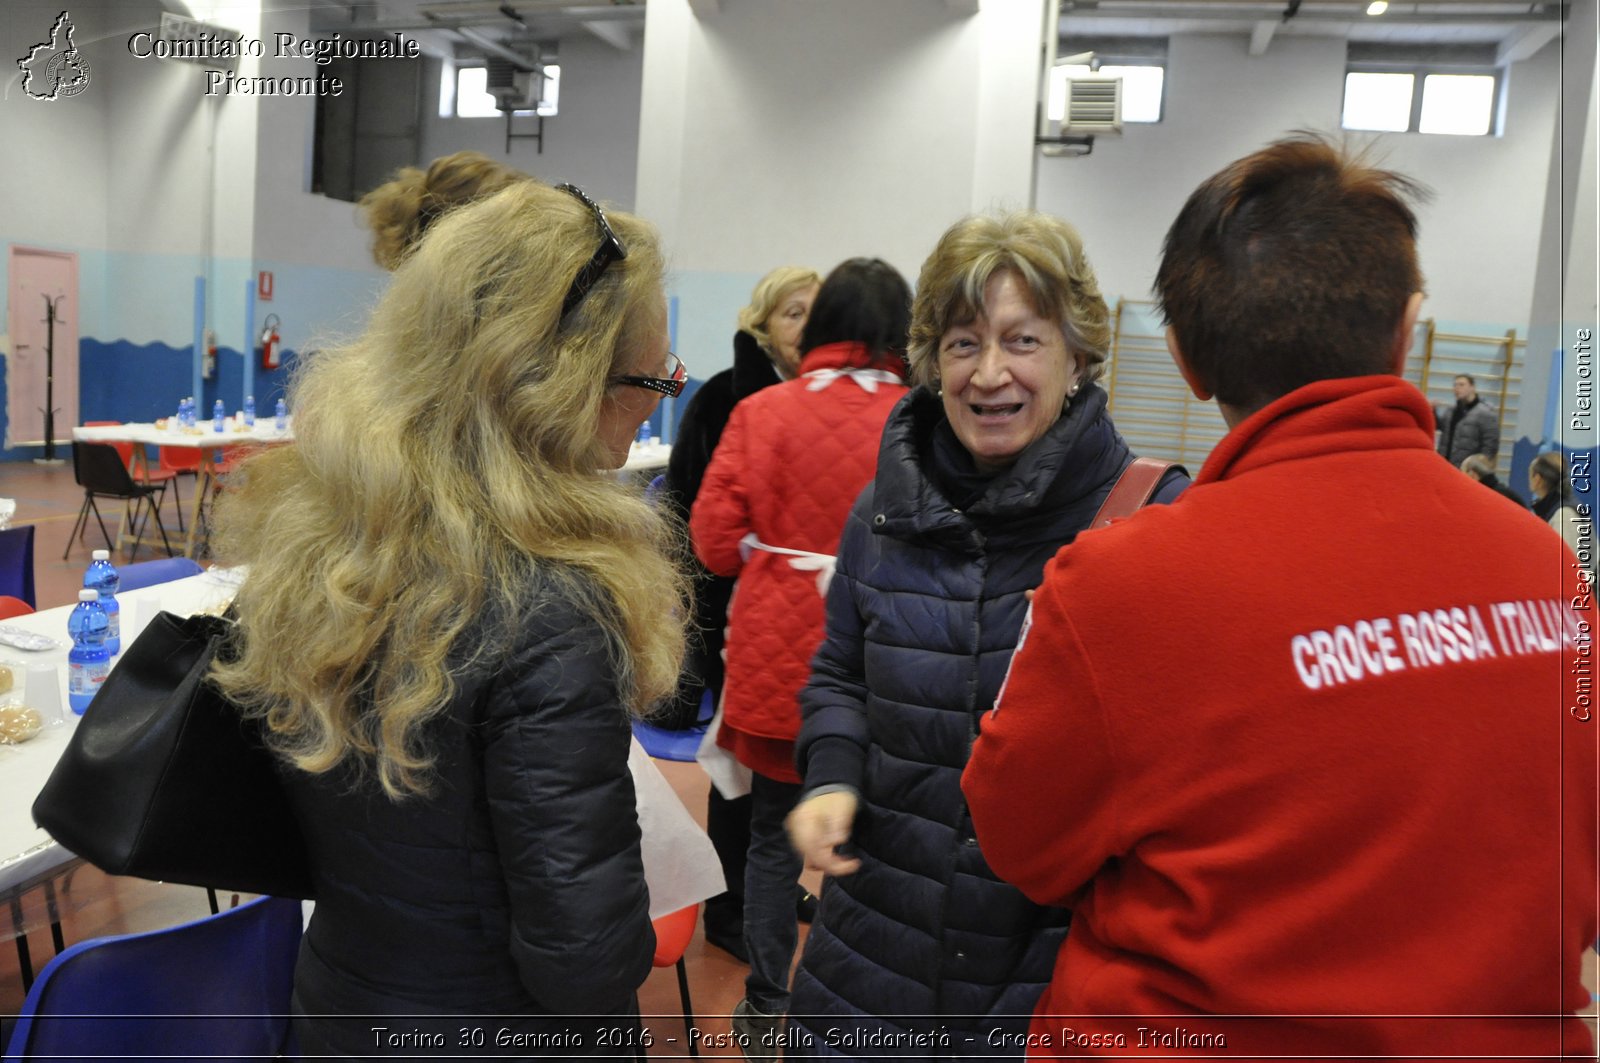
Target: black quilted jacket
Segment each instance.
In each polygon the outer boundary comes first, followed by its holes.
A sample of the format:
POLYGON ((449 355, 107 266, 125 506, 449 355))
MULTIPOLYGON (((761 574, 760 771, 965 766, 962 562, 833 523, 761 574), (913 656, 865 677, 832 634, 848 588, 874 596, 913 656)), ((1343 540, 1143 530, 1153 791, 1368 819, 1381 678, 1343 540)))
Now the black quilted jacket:
POLYGON ((528 598, 527 622, 514 644, 459 680, 448 712, 428 725, 428 739, 437 756, 434 793, 396 803, 346 769, 318 776, 289 772, 290 791, 310 848, 318 899, 296 968, 296 1030, 302 1052, 381 1056, 403 1047, 426 1052, 577 1056, 597 1052, 628 1056, 631 1048, 600 1044, 596 1029, 629 1025, 636 991, 650 970, 653 948, 632 781, 627 764, 630 730, 613 683, 606 636, 548 576, 528 598), (449 1039, 385 1043, 380 1038, 410 1031, 449 1039), (585 1027, 568 1016, 600 1016, 585 1027))
MULTIPOLYGON (((876 479, 860 496, 846 525, 827 603, 827 634, 801 698, 804 720, 797 755, 807 788, 846 784, 862 794, 852 842, 862 870, 827 882, 794 985, 790 1017, 810 1034, 809 1054, 932 1058, 1007 1055, 989 1039, 993 1031, 1020 1035, 1050 973, 1067 925, 1067 912, 1037 907, 991 872, 977 844, 959 783, 983 714, 996 698, 1026 611, 1025 591, 1039 584, 1044 563, 1090 521, 1132 455, 1105 415, 1105 392, 1089 387, 1054 426, 964 509, 951 502, 941 484, 952 480, 932 436, 944 418, 939 399, 920 387, 901 401, 886 426, 876 479), (944 1028, 952 1037, 908 1037, 944 1028)), ((1175 470, 1158 487, 1157 501, 1170 501, 1188 482, 1175 470)))

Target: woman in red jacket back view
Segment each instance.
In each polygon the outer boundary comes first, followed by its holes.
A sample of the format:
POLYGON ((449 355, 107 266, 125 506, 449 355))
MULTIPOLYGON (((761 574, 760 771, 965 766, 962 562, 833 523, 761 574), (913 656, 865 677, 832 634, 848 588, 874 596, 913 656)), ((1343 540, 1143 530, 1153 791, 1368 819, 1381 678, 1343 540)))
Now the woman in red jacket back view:
POLYGON ((797 935, 793 887, 802 863, 787 841, 783 822, 800 793, 793 752, 800 722, 798 696, 823 633, 823 596, 849 506, 874 475, 880 436, 889 412, 902 395, 911 290, 902 276, 882 260, 855 258, 841 264, 823 281, 802 337, 800 376, 750 396, 736 405, 707 471, 689 523, 695 552, 709 571, 739 578, 729 610, 721 744, 753 772, 750 847, 746 872, 745 939, 751 965, 745 997, 734 1013, 735 1030, 751 1039, 744 1049, 748 1058, 776 1058, 775 1033, 788 1005, 788 981, 797 935))

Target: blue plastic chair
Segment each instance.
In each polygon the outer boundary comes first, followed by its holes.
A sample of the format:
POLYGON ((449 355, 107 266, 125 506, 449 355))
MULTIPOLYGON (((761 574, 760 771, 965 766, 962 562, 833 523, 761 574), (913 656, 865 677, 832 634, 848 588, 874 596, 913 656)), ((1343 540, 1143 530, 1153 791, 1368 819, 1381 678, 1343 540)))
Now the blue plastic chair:
POLYGON ((22 599, 30 606, 36 608, 33 552, 35 528, 32 524, 0 529, 0 594, 22 599))
POLYGON ((694 727, 684 730, 669 730, 643 721, 635 720, 632 725, 634 735, 648 754, 653 758, 683 762, 693 762, 714 711, 709 690, 703 695, 697 723, 694 727))
POLYGON ((188 557, 171 557, 125 565, 117 568, 120 579, 119 591, 130 591, 199 574, 204 571, 200 564, 188 557))
POLYGON ((53 958, 28 993, 4 1057, 5 1063, 84 1057, 270 1058, 285 1051, 289 1038, 289 1011, 294 966, 302 930, 300 901, 265 897, 207 918, 164 930, 84 941, 53 958))

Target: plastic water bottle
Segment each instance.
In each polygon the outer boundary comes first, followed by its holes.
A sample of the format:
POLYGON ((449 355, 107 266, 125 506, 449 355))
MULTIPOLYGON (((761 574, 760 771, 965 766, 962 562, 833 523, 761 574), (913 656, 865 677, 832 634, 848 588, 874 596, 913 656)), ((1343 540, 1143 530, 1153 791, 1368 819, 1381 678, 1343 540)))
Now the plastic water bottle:
POLYGON ((256 418, 255 403, 253 395, 246 395, 243 409, 244 417, 244 423, 246 427, 253 427, 256 422, 256 418))
POLYGON ((105 644, 109 655, 114 656, 120 653, 120 607, 116 597, 120 584, 119 574, 110 561, 110 551, 98 548, 92 552, 92 562, 85 573, 83 587, 97 591, 99 604, 106 614, 108 622, 105 644))
POLYGON ((186 424, 187 414, 187 398, 180 398, 177 408, 175 419, 172 423, 171 427, 181 429, 186 424))
POLYGON ((220 433, 225 431, 226 413, 223 401, 221 399, 217 399, 214 404, 213 421, 213 428, 214 432, 220 433))
POLYGON ((79 602, 68 618, 68 632, 74 642, 68 656, 68 700, 74 713, 82 715, 110 672, 110 655, 104 643, 108 622, 106 614, 98 602, 98 590, 86 588, 79 592, 79 602))
POLYGON ((638 446, 642 448, 650 445, 651 439, 651 423, 647 420, 640 424, 636 441, 638 446))
POLYGON ((288 415, 286 402, 284 398, 280 397, 276 402, 275 410, 274 425, 276 431, 281 432, 285 431, 287 427, 287 419, 288 415))

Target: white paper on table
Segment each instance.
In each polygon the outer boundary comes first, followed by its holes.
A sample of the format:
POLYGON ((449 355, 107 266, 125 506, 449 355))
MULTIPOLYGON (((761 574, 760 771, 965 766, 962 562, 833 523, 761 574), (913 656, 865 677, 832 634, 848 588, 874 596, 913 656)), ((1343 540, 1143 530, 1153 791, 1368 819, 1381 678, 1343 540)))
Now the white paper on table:
POLYGON ((636 791, 638 816, 642 834, 642 853, 645 876, 650 896, 649 915, 654 920, 726 891, 721 865, 709 838, 688 812, 672 787, 637 740, 631 740, 629 763, 636 791))

